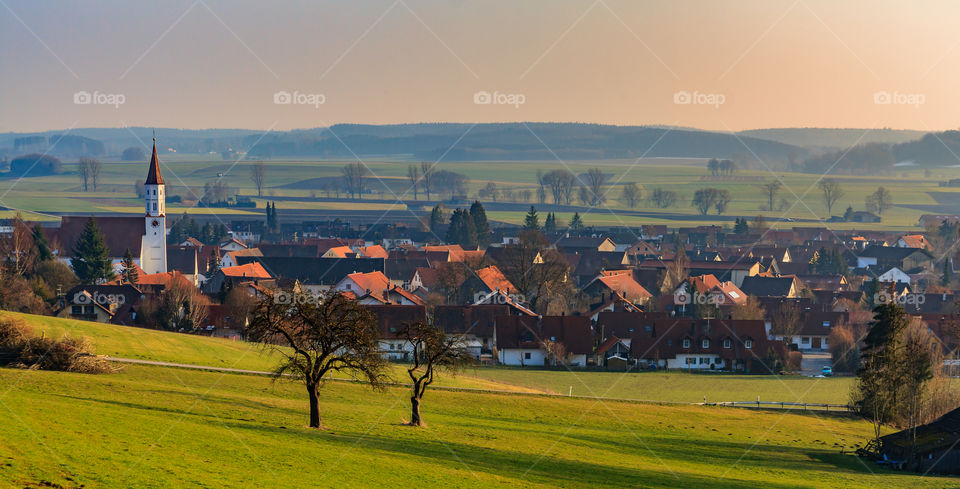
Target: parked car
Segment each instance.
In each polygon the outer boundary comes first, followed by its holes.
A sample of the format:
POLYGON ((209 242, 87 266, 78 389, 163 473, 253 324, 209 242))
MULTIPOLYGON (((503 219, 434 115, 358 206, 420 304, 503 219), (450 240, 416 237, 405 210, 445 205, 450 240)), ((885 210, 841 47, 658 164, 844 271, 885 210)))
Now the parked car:
POLYGON ((821 370, 821 375, 825 377, 828 377, 833 375, 832 368, 831 366, 823 366, 821 370))

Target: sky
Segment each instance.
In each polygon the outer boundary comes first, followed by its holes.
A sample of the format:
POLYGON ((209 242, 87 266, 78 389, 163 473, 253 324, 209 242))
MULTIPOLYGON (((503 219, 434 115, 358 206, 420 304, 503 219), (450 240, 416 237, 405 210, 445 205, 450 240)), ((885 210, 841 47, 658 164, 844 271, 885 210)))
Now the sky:
POLYGON ((340 123, 560 121, 629 125, 664 124, 728 131, 770 127, 839 127, 943 130, 956 128, 960 105, 960 37, 956 28, 960 2, 922 2, 779 0, 743 1, 498 0, 274 1, 166 0, 162 2, 0 0, 0 131, 24 132, 89 127, 239 128, 269 130, 319 127, 340 123))

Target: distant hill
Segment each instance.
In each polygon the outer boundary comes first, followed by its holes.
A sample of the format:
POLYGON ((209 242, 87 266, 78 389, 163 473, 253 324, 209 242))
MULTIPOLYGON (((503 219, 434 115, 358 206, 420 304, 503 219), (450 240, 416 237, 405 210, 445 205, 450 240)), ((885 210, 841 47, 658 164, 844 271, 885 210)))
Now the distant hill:
POLYGON ((944 131, 946 132, 924 134, 921 138, 897 144, 881 143, 865 143, 852 148, 827 152, 809 157, 800 166, 800 170, 819 174, 831 168, 833 172, 842 173, 862 172, 868 174, 886 173, 892 171, 895 165, 930 167, 960 166, 960 131, 944 131))
POLYGON ((789 154, 804 153, 802 148, 774 141, 692 129, 645 126, 617 126, 570 123, 532 123, 450 124, 357 125, 338 125, 322 129, 248 136, 244 141, 255 145, 248 152, 249 157, 268 158, 297 157, 350 157, 354 153, 361 155, 407 155, 413 159, 434 160, 442 157, 448 161, 588 159, 613 159, 647 157, 736 158, 754 154, 769 161, 787 161, 789 154))
POLYGON ((921 138, 926 132, 914 130, 838 128, 771 128, 741 131, 737 134, 758 138, 809 148, 828 148, 843 149, 848 148, 856 144, 876 143, 901 143, 921 138))

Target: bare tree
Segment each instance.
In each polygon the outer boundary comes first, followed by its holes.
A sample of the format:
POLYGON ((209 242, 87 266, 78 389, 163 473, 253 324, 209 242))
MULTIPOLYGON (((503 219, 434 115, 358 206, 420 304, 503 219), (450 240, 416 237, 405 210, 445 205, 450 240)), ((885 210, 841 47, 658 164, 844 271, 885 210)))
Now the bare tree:
POLYGON ((631 182, 624 185, 621 200, 630 208, 635 208, 639 203, 642 198, 642 190, 636 183, 631 182))
POLYGON ((262 197, 262 191, 265 181, 265 165, 263 161, 257 161, 252 164, 250 168, 250 178, 256 187, 258 197, 262 197))
POLYGON ((661 188, 655 188, 651 193, 649 199, 655 207, 663 209, 672 207, 680 200, 680 196, 675 191, 669 190, 665 190, 661 188))
POLYGON ((771 211, 775 209, 774 204, 777 195, 782 188, 782 182, 775 180, 758 186, 766 198, 768 202, 766 209, 771 211))
POLYGON ((90 163, 91 159, 87 158, 81 158, 78 163, 78 176, 80 177, 82 184, 82 190, 85 192, 89 190, 90 172, 90 163))
POLYGON ((374 389, 382 389, 386 380, 387 364, 379 349, 379 333, 374 315, 367 309, 337 292, 329 292, 314 300, 281 300, 292 296, 279 292, 274 296, 260 299, 246 332, 249 339, 275 348, 283 358, 274 373, 279 377, 286 374, 304 383, 310 401, 310 428, 322 428, 319 406, 319 390, 330 372, 352 372, 365 378, 374 389))
POLYGON ((828 214, 832 212, 832 207, 844 194, 839 182, 835 180, 825 179, 819 182, 818 185, 823 194, 824 202, 828 210, 828 214))
POLYGON ((576 177, 570 172, 564 169, 557 169, 549 172, 543 175, 542 179, 543 185, 550 189, 555 204, 565 204, 569 205, 572 202, 574 189, 576 185, 576 177))
POLYGON ((500 192, 495 182, 488 182, 485 187, 478 191, 478 196, 483 199, 489 199, 490 201, 497 202, 500 192))
POLYGON ((564 343, 557 341, 549 340, 541 341, 541 348, 546 351, 547 358, 550 362, 552 366, 565 365, 567 358, 567 351, 564 343))
POLYGON ((800 332, 802 325, 800 318, 800 311, 798 305, 791 303, 782 303, 779 307, 773 310, 770 315, 771 325, 771 333, 777 335, 782 336, 785 344, 790 345, 794 337, 800 332))
POLYGON ((590 196, 590 201, 589 205, 598 205, 603 203, 606 199, 602 189, 607 177, 599 167, 595 167, 588 170, 586 174, 586 181, 590 196))
POLYGON ((428 200, 430 199, 430 194, 433 182, 433 178, 435 171, 432 164, 428 162, 421 162, 421 179, 424 191, 428 200))
POLYGON ((12 232, 0 237, 0 257, 6 261, 9 269, 17 276, 21 276, 33 270, 37 261, 37 248, 35 243, 33 230, 23 221, 22 214, 18 211, 13 219, 12 232))
POLYGON ((419 168, 415 165, 408 165, 408 178, 410 181, 412 189, 414 193, 414 200, 417 200, 418 192, 418 188, 420 180, 420 172, 419 168))
POLYGON ((473 358, 465 347, 461 337, 447 334, 443 329, 437 326, 419 322, 403 326, 399 336, 405 339, 412 349, 412 365, 406 370, 413 383, 411 399, 411 426, 423 426, 420 407, 426 388, 433 383, 436 372, 443 370, 450 372, 456 372, 472 362, 473 358))
POLYGON ((342 169, 342 173, 344 178, 344 183, 347 190, 353 198, 358 198, 362 199, 363 187, 363 180, 366 173, 366 169, 362 163, 357 162, 345 165, 342 169))
POLYGON ((878 216, 882 216, 883 212, 893 206, 893 198, 891 193, 883 187, 879 187, 876 191, 866 197, 865 202, 868 211, 876 213, 878 216))

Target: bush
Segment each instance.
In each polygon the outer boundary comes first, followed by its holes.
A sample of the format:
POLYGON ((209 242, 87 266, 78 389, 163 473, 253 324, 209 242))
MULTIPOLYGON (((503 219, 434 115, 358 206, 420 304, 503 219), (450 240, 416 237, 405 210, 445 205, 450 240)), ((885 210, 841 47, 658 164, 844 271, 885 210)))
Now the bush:
POLYGON ((96 356, 93 345, 85 338, 73 338, 67 337, 57 340, 42 335, 38 337, 34 336, 31 329, 21 320, 12 318, 0 317, 0 365, 7 365, 20 368, 85 373, 107 373, 115 371, 104 358, 96 356))

